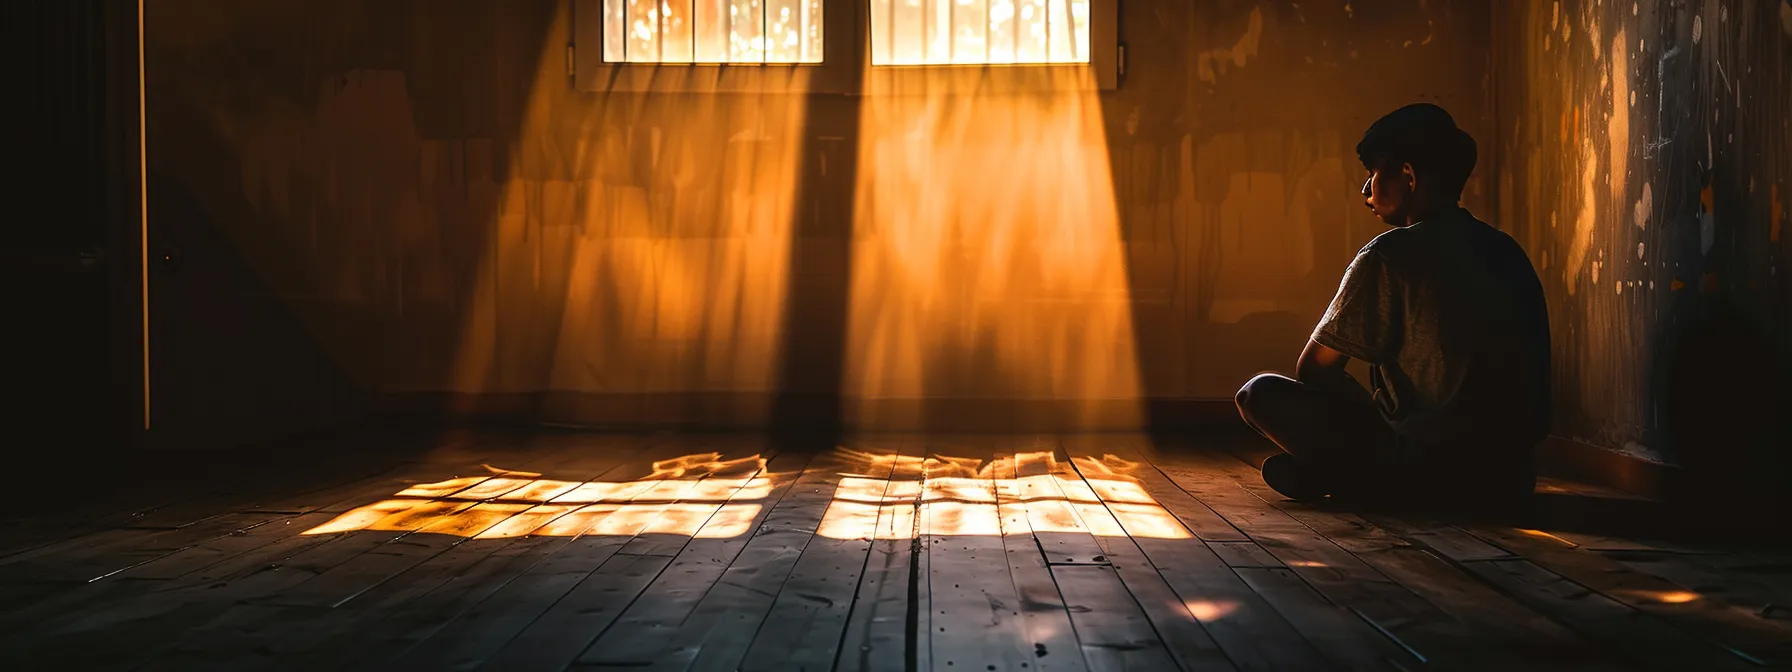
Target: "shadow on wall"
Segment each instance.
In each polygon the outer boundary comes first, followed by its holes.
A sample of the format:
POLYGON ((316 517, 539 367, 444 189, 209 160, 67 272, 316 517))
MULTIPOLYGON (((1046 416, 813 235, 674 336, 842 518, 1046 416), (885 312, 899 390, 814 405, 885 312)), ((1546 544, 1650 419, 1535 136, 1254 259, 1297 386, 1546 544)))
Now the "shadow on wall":
POLYGON ((1665 344, 1659 366, 1660 433, 1670 445, 1680 446, 1680 464, 1689 476, 1681 491, 1665 493, 1678 500, 1711 507, 1768 506, 1770 511, 1786 511, 1792 504, 1786 485, 1792 482, 1792 454, 1787 454, 1792 437, 1788 427, 1792 398, 1787 389, 1792 373, 1778 357, 1765 325, 1724 298, 1710 297, 1661 336, 1665 344))
POLYGON ((517 162, 492 139, 513 135, 534 79, 505 76, 505 64, 527 62, 518 70, 534 73, 554 14, 552 6, 456 1, 417 5, 336 0, 219 5, 185 0, 157 0, 144 14, 151 252, 177 251, 178 272, 151 275, 153 412, 174 427, 188 426, 214 440, 238 444, 280 434, 296 423, 339 424, 353 417, 361 395, 444 385, 460 339, 462 309, 480 285, 479 264, 495 242, 501 180, 517 162))
MULTIPOLYGON (((369 392, 447 391, 489 396, 567 390, 605 394, 766 391, 777 385, 806 106, 801 94, 703 94, 702 69, 664 68, 655 80, 673 93, 583 94, 566 86, 563 45, 569 30, 564 2, 271 2, 221 12, 212 4, 167 0, 150 13, 151 168, 170 179, 151 196, 152 203, 191 193, 192 208, 155 217, 163 230, 216 221, 212 244, 194 264, 236 263, 266 284, 261 292, 236 281, 213 284, 252 304, 290 304, 323 353, 369 392)), ((231 343, 230 367, 251 377, 287 355, 270 335, 255 333, 231 343)), ((198 404, 239 394, 240 386, 185 378, 169 382, 198 404)), ((179 337, 214 330, 217 312, 168 325, 179 337)), ((168 370, 208 369, 226 361, 198 348, 168 370)), ((178 286, 181 301, 204 284, 178 286)))
MULTIPOLYGON (((312 322, 333 308, 292 297, 276 302, 274 288, 250 265, 219 223, 185 186, 164 172, 150 171, 148 216, 157 223, 150 238, 151 414, 149 442, 156 447, 191 449, 217 448, 306 432, 327 430, 356 419, 365 409, 364 391, 319 342, 312 322)), ((354 321, 355 315, 336 311, 325 318, 340 323, 354 321)), ((208 145, 195 142, 186 147, 192 155, 209 152, 208 145)))

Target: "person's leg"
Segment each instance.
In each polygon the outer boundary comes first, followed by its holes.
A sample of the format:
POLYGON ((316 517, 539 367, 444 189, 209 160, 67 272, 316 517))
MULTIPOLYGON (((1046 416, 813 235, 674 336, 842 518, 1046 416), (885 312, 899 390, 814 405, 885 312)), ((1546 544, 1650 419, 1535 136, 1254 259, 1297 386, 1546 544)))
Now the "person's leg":
POLYGON ((1432 452, 1416 467, 1418 487, 1415 492, 1437 506, 1485 514, 1503 514, 1521 512, 1527 508, 1535 486, 1535 476, 1531 458, 1532 446, 1508 442, 1484 444, 1471 441, 1456 444, 1432 452))
POLYGON ((1281 484, 1299 492, 1283 492, 1296 497, 1318 495, 1378 476, 1378 444, 1392 437, 1392 431, 1380 416, 1366 390, 1355 384, 1349 389, 1327 391, 1278 374, 1259 374, 1244 385, 1235 397, 1242 419, 1292 457, 1293 471, 1286 464, 1265 466, 1265 480, 1280 473, 1283 477, 1281 484), (1298 472, 1298 487, 1290 479, 1298 472), (1281 469, 1272 474, 1272 467, 1281 469))
POLYGON ((1380 417, 1367 392, 1353 382, 1353 389, 1330 392, 1278 374, 1266 373, 1254 377, 1241 388, 1234 399, 1245 422, 1290 454, 1308 463, 1327 466, 1352 465, 1374 460, 1376 443, 1381 433, 1391 431, 1380 417))

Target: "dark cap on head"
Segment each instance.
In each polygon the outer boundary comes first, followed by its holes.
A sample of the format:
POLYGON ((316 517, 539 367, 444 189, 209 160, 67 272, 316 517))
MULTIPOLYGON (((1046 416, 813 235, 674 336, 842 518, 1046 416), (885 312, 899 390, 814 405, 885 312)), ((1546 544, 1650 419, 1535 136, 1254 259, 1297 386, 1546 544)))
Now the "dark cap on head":
POLYGON ((1428 103, 1414 103, 1400 108, 1380 118, 1370 126, 1356 147, 1359 159, 1365 167, 1373 170, 1386 165, 1412 164, 1421 181, 1430 182, 1444 194, 1459 195, 1477 161, 1476 141, 1457 126, 1449 113, 1437 105, 1428 103))

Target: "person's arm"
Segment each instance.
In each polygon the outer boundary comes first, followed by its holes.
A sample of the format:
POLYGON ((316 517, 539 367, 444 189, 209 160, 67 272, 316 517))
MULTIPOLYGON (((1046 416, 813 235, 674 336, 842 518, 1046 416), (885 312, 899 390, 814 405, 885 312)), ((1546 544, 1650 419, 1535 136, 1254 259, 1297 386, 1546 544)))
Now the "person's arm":
POLYGON ((1344 354, 1314 340, 1309 340, 1302 352, 1296 366, 1296 378, 1302 382, 1322 388, 1329 388, 1348 379, 1346 367, 1351 358, 1344 354))
POLYGON ((1400 291, 1392 269, 1380 253, 1366 247, 1347 269, 1336 295, 1309 339, 1296 365, 1296 378, 1302 382, 1322 388, 1335 389, 1333 385, 1356 386, 1346 371, 1346 365, 1354 358, 1374 364, 1385 361, 1399 339, 1402 310, 1397 296, 1400 291))

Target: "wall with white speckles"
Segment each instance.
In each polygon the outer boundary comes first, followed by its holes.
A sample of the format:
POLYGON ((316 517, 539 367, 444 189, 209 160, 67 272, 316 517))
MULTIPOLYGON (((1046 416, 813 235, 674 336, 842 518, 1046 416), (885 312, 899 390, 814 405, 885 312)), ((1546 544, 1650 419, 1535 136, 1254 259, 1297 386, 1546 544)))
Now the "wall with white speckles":
POLYGON ((1792 4, 1784 0, 1561 0, 1495 4, 1495 49, 1501 161, 1497 187, 1500 215, 1537 264, 1551 303, 1558 435, 1703 473, 1787 475, 1788 367, 1792 362, 1792 240, 1782 234, 1792 185, 1792 4))

